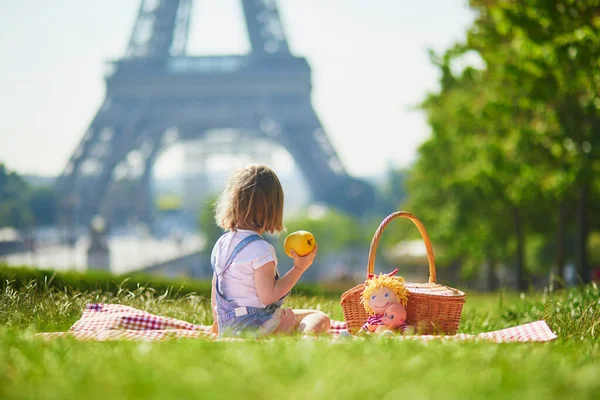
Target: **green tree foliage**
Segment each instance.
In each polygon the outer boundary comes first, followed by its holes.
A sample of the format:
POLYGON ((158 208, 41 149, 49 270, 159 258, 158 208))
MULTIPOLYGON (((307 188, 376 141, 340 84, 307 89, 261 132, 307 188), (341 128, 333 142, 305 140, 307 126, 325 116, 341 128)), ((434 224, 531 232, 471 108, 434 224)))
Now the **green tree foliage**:
POLYGON ((377 204, 374 214, 380 215, 383 214, 388 214, 398 210, 398 208, 406 196, 405 186, 405 182, 407 175, 407 171, 399 169, 397 169, 390 165, 386 171, 384 180, 378 189, 377 204))
POLYGON ((408 182, 410 197, 408 208, 421 217, 428 228, 434 242, 445 244, 445 258, 461 258, 467 267, 477 265, 484 261, 493 262, 506 252, 512 232, 509 221, 518 214, 524 183, 512 179, 521 172, 519 160, 508 154, 514 147, 510 140, 507 125, 498 116, 501 112, 500 107, 491 104, 488 98, 492 92, 486 86, 485 72, 468 69, 459 76, 452 76, 450 70, 451 54, 436 61, 442 71, 442 89, 440 93, 430 95, 423 105, 432 127, 432 138, 421 147, 418 160, 408 182))
POLYGON ((600 18, 598 1, 536 0, 528 2, 470 0, 470 6, 478 13, 465 42, 452 47, 441 56, 432 55, 432 60, 441 70, 440 90, 429 95, 422 105, 432 130, 432 137, 420 147, 418 159, 408 179, 409 208, 422 218, 436 241, 444 245, 446 256, 462 260, 464 265, 476 267, 485 262, 492 267, 490 277, 493 282, 493 266, 500 262, 514 266, 518 287, 523 290, 528 282, 525 261, 526 238, 534 234, 556 244, 558 265, 564 265, 564 245, 569 210, 577 207, 579 240, 579 270, 584 281, 589 279, 585 258, 590 205, 589 197, 595 195, 593 176, 600 168, 600 99, 597 89, 600 83, 600 18), (476 53, 484 66, 479 69, 469 67, 457 72, 454 66, 466 56, 476 53))
POLYGON ((34 188, 29 199, 29 205, 35 224, 44 226, 56 224, 57 214, 57 208, 58 206, 56 192, 51 188, 47 188, 34 188))
MULTIPOLYGON (((544 194, 555 201, 556 215, 565 219, 565 204, 571 204, 576 210, 577 232, 576 259, 580 276, 585 281, 589 281, 590 276, 586 258, 586 249, 590 215, 590 196, 594 195, 592 184, 594 174, 598 172, 600 155, 600 97, 597 89, 600 83, 600 2, 593 0, 574 1, 570 0, 518 2, 472 0, 471 5, 478 10, 480 16, 468 36, 467 45, 480 53, 499 82, 517 89, 516 114, 527 118, 530 126, 520 137, 520 144, 536 155, 531 161, 544 173, 541 183, 544 194)), ((566 221, 558 221, 558 241, 564 234, 560 231, 566 226, 566 221)))
POLYGON ((2 163, 0 165, 0 227, 6 226, 21 229, 31 225, 33 218, 31 211, 28 206, 29 189, 25 181, 14 172, 9 172, 2 163))
POLYGON ((198 226, 206 241, 206 248, 211 249, 218 239, 223 233, 223 229, 216 224, 215 217, 215 207, 218 196, 213 196, 201 206, 198 216, 198 226))
POLYGON ((19 176, 16 172, 9 172, 4 165, 0 164, 0 227, 5 226, 21 229, 28 228, 32 226, 52 225, 56 223, 57 213, 57 199, 56 194, 52 188, 48 187, 30 187, 24 179, 19 176))
POLYGON ((363 247, 370 242, 370 236, 367 241, 366 231, 357 219, 333 209, 318 207, 316 208, 309 208, 307 212, 299 215, 292 219, 285 221, 286 230, 287 232, 279 236, 280 248, 283 248, 283 242, 287 234, 300 230, 306 230, 313 234, 320 245, 319 252, 323 253, 339 251, 347 247, 363 247))

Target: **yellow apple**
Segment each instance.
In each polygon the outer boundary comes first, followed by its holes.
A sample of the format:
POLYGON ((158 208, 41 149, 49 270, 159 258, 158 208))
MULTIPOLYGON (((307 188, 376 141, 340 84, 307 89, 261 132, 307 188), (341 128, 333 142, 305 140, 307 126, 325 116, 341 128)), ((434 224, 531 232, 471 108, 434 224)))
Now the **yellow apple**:
POLYGON ((290 257, 292 257, 290 250, 292 249, 300 256, 305 256, 311 252, 314 248, 316 244, 316 241, 314 237, 310 232, 301 230, 294 232, 287 236, 284 242, 284 249, 286 254, 290 257))

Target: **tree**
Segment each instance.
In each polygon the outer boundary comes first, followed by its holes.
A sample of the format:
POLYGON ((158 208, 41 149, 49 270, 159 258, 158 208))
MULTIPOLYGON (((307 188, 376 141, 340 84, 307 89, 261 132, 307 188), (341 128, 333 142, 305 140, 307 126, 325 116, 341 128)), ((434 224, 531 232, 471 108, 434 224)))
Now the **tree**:
MULTIPOLYGON (((357 248, 368 246, 372 233, 367 231, 356 218, 330 208, 322 208, 318 205, 318 212, 310 209, 305 213, 297 216, 293 219, 285 221, 286 229, 288 233, 300 230, 305 230, 311 232, 315 237, 318 243, 325 244, 319 248, 319 252, 325 253, 339 251, 347 247, 353 247, 357 248)), ((280 248, 283 248, 283 241, 287 235, 279 235, 280 248)))
POLYGON ((514 251, 518 287, 522 289, 526 286, 525 240, 528 235, 549 235, 554 228, 557 245, 557 264, 562 267, 565 258, 564 245, 568 211, 567 204, 577 198, 578 242, 578 268, 585 282, 589 277, 585 257, 589 216, 589 196, 595 193, 592 177, 599 167, 600 144, 599 121, 600 99, 596 89, 600 80, 598 61, 600 57, 600 18, 597 1, 535 0, 526 3, 503 0, 470 0, 477 15, 464 43, 453 46, 440 57, 431 57, 441 72, 440 90, 429 95, 423 104, 432 130, 432 138, 422 146, 408 182, 410 204, 435 226, 435 233, 448 249, 447 254, 478 263, 485 259, 505 258, 508 250, 514 251), (460 72, 454 72, 453 63, 467 53, 477 53, 485 67, 478 69, 468 67, 460 72), (555 221, 547 216, 558 215, 555 221))
MULTIPOLYGON (((535 122, 528 137, 524 137, 546 162, 537 167, 546 168, 545 191, 557 200, 557 240, 564 243, 565 215, 566 204, 576 198, 577 220, 577 244, 576 259, 580 276, 584 282, 589 282, 590 273, 586 258, 591 186, 599 167, 600 151, 600 99, 597 88, 600 83, 600 71, 598 67, 600 56, 600 19, 598 0, 570 0, 515 2, 503 0, 472 0, 470 5, 478 11, 478 17, 469 33, 467 43, 470 48, 478 52, 499 81, 519 89, 518 108, 535 122)), ((563 250, 558 250, 558 262, 564 262, 563 250)))
POLYGON ((29 200, 29 207, 36 225, 52 225, 56 223, 57 215, 57 205, 58 205, 56 193, 52 188, 34 188, 31 193, 29 200))
POLYGON ((29 188, 26 183, 19 175, 14 172, 8 172, 4 165, 0 163, 0 226, 6 226, 21 229, 31 226, 33 217, 28 205, 29 188))
POLYGON ((419 157, 408 180, 409 198, 409 207, 417 213, 431 229, 433 239, 442 244, 447 258, 459 258, 470 271, 476 270, 481 263, 486 262, 490 269, 490 286, 495 287, 493 269, 499 258, 505 257, 512 236, 516 239, 516 271, 518 286, 523 290, 526 286, 524 259, 524 235, 522 221, 522 210, 530 200, 526 195, 525 187, 531 184, 533 179, 529 170, 524 167, 515 146, 514 122, 507 118, 505 106, 494 97, 496 89, 487 72, 468 68, 459 75, 451 73, 451 62, 462 53, 459 48, 453 48, 442 57, 432 56, 433 61, 441 68, 441 89, 439 93, 430 94, 422 106, 426 112, 432 129, 432 137, 419 149, 419 157), (511 236, 511 220, 514 232, 511 236))
POLYGON ((376 212, 378 215, 382 214, 388 214, 398 210, 398 208, 406 196, 405 186, 405 182, 407 175, 407 171, 395 168, 391 165, 389 165, 385 174, 385 179, 379 190, 379 196, 377 196, 377 203, 376 212))
POLYGON ((212 247, 223 233, 223 229, 216 224, 215 217, 215 207, 218 196, 213 196, 201 207, 198 216, 198 222, 199 228, 205 239, 207 244, 206 248, 212 248, 212 247))

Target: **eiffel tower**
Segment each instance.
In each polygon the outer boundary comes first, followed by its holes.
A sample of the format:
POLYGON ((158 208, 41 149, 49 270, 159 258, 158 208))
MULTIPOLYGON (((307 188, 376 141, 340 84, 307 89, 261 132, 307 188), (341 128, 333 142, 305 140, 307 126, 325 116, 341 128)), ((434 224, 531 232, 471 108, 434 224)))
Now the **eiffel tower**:
POLYGON ((192 57, 185 54, 192 0, 142 0, 125 57, 112 63, 112 71, 106 75, 106 98, 57 182, 64 224, 88 224, 94 216, 102 213, 109 187, 113 182, 134 177, 138 185, 135 198, 142 219, 147 219, 152 207, 150 186, 152 166, 158 155, 172 142, 199 139, 208 131, 222 128, 235 129, 248 135, 272 140, 289 152, 308 183, 313 200, 323 202, 353 214, 361 214, 373 205, 375 195, 371 186, 348 175, 327 136, 311 104, 311 71, 306 59, 291 55, 275 0, 241 0, 251 51, 246 55, 192 57))

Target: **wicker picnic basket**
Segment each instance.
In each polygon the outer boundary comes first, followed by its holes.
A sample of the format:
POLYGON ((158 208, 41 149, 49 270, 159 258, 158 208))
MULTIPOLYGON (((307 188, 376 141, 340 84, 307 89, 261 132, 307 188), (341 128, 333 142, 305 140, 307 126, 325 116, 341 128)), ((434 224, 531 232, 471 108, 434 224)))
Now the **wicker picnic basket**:
MULTIPOLYGON (((429 266, 429 283, 414 283, 406 282, 405 286, 409 294, 406 310, 407 314, 406 324, 415 328, 417 333, 424 334, 440 333, 453 335, 457 333, 465 297, 465 293, 459 290, 442 285, 436 283, 436 273, 435 264, 431 242, 423 225, 416 217, 407 212, 400 211, 391 214, 381 222, 372 240, 369 252, 367 274, 367 278, 374 273, 376 250, 384 229, 394 218, 409 218, 417 227, 425 244, 429 266)), ((361 284, 343 293, 341 297, 341 303, 345 320, 349 331, 355 334, 369 317, 361 301, 364 284, 361 284)))

